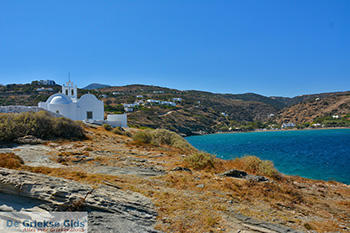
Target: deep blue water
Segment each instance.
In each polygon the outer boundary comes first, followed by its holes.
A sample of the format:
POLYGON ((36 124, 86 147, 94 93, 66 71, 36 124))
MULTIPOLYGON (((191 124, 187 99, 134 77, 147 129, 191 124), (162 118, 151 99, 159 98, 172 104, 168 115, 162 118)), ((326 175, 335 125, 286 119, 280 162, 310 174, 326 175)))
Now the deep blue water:
POLYGON ((277 169, 284 174, 297 175, 313 179, 328 180, 334 180, 348 184, 350 184, 350 129, 328 129, 326 130, 309 130, 287 131, 261 132, 238 133, 220 134, 187 137, 186 139, 194 146, 199 149, 216 155, 220 158, 226 159, 230 159, 247 155, 255 155, 262 159, 273 161, 277 169))

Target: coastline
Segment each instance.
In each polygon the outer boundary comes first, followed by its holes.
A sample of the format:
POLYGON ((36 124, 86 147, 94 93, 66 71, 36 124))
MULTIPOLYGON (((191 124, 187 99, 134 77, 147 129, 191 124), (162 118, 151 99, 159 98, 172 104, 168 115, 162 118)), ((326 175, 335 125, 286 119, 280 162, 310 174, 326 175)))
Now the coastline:
MULTIPOLYGON (((310 128, 298 129, 294 128, 290 129, 258 129, 251 131, 234 131, 226 132, 220 131, 213 133, 204 134, 200 135, 191 135, 194 136, 199 136, 215 134, 227 134, 244 133, 262 132, 272 132, 289 131, 294 131, 319 130, 323 130, 340 129, 350 129, 350 127, 326 127, 322 128, 310 128)), ((190 137, 192 136, 188 136, 186 137, 190 137)))
MULTIPOLYGON (((100 126, 96 127, 86 126, 87 139, 80 141, 50 141, 43 145, 20 145, 16 147, 3 148, 3 153, 11 152, 25 162, 12 169, 0 168, 2 173, 0 185, 4 191, 16 189, 16 199, 30 203, 35 199, 40 201, 34 208, 41 208, 41 202, 52 203, 55 208, 57 202, 69 203, 77 197, 86 198, 83 208, 93 208, 92 216, 97 215, 103 224, 95 224, 94 217, 89 224, 96 231, 106 231, 102 226, 121 227, 135 230, 135 222, 139 225, 141 231, 179 232, 186 228, 190 232, 222 232, 222 228, 227 232, 249 231, 272 232, 300 232, 305 230, 305 225, 314 229, 326 229, 330 232, 337 232, 340 224, 346 225, 350 208, 347 204, 350 199, 350 186, 339 182, 326 181, 288 175, 284 175, 282 180, 264 171, 260 175, 268 177, 269 181, 258 181, 220 175, 232 169, 239 169, 254 177, 258 174, 243 165, 221 159, 206 163, 206 167, 196 168, 197 161, 191 162, 184 157, 194 158, 198 154, 188 150, 180 150, 176 147, 168 145, 138 144, 129 137, 109 131, 100 126), (28 184, 41 183, 30 190, 26 189, 23 183, 28 184), (118 218, 131 216, 130 221, 119 222, 118 218), (329 216, 333 216, 334 224, 328 222, 329 216), (63 195, 46 196, 48 192, 63 195), (36 156, 33 158, 33 150, 36 156)), ((7 205, 9 209, 13 204, 9 201, 7 205)))
MULTIPOLYGON (((340 146, 333 140, 334 144, 329 144, 323 140, 324 143, 315 143, 310 141, 306 138, 300 139, 296 146, 294 140, 291 141, 294 143, 290 144, 284 140, 282 143, 279 139, 275 140, 280 135, 285 135, 294 138, 294 133, 286 134, 280 131, 297 131, 296 135, 302 134, 310 135, 306 132, 308 131, 313 135, 315 134, 310 131, 314 131, 316 135, 320 134, 325 136, 327 135, 349 135, 350 127, 329 127, 325 128, 290 129, 276 130, 258 130, 246 132, 218 132, 210 135, 228 134, 228 138, 231 138, 230 133, 236 142, 238 139, 238 147, 235 142, 229 143, 226 138, 218 137, 205 137, 201 139, 198 137, 193 137, 193 141, 189 136, 188 141, 199 150, 203 150, 209 153, 214 153, 218 159, 228 160, 247 155, 255 155, 264 160, 270 160, 276 163, 279 167, 282 173, 289 176, 296 176, 314 180, 331 181, 335 181, 343 184, 350 185, 350 181, 349 176, 331 172, 326 173, 322 175, 316 168, 315 173, 304 172, 304 169, 308 167, 303 165, 294 165, 291 167, 298 166, 300 170, 294 173, 291 169, 287 168, 294 163, 292 159, 296 158, 302 164, 306 164, 310 163, 305 159, 310 157, 309 154, 318 154, 321 162, 320 167, 326 169, 332 169, 331 167, 328 167, 327 156, 339 156, 343 159, 347 158, 346 154, 342 155, 337 152, 332 152, 333 145, 337 148, 340 146), (239 136, 239 133, 254 133, 256 132, 276 132, 276 136, 274 133, 269 136, 269 134, 249 134, 239 136), (278 149, 279 147, 276 143, 280 143, 280 142, 288 148, 287 152, 283 149, 278 149), (280 155, 291 158, 281 162, 279 158, 280 155), (276 149, 269 149, 269 144, 272 143, 271 145, 276 145, 276 149), (321 133, 326 130, 340 130, 321 133), (248 138, 248 144, 245 144, 245 138, 248 138), (270 136, 272 137, 273 141, 270 141, 270 136), (260 142, 259 138, 261 138, 262 142, 260 142), (311 150, 307 148, 315 148, 311 150), (211 144, 214 146, 207 146, 211 144)), ((337 165, 333 168, 341 169, 342 165, 336 162, 337 165)), ((332 136, 325 140, 328 141, 332 141, 332 136)), ((346 147, 347 143, 343 144, 342 148, 346 147)))

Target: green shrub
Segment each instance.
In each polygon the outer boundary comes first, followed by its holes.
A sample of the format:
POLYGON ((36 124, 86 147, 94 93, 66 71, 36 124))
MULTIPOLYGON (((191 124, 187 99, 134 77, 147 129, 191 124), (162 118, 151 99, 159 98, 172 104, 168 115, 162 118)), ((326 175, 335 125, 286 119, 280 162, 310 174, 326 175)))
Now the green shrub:
MULTIPOLYGON (((85 137, 83 128, 80 123, 71 120, 63 117, 57 118, 52 117, 54 118, 50 119, 52 120, 53 128, 54 133, 53 131, 54 138, 64 138, 68 139, 75 138, 79 138, 81 139, 85 137)), ((51 138, 49 134, 47 138, 51 138)))
POLYGON ((61 117, 60 118, 54 117, 49 113, 45 111, 41 111, 36 113, 32 112, 18 113, 0 114, 0 141, 9 142, 13 141, 18 138, 25 136, 30 135, 43 139, 65 138, 67 139, 76 138, 80 138, 80 139, 85 137, 83 128, 80 124, 69 119, 61 117))
POLYGON ((112 129, 111 125, 107 124, 103 124, 104 129, 108 131, 111 131, 112 129))
POLYGON ((158 146, 163 145, 168 145, 173 147, 178 148, 184 151, 195 151, 197 150, 182 137, 174 132, 168 130, 162 129, 151 130, 147 129, 149 130, 145 130, 137 132, 133 137, 134 141, 140 143, 150 144, 158 146))
POLYGON ((201 169, 210 168, 214 168, 215 164, 215 156, 205 152, 197 152, 185 157, 185 159, 184 160, 187 165, 195 169, 201 169))

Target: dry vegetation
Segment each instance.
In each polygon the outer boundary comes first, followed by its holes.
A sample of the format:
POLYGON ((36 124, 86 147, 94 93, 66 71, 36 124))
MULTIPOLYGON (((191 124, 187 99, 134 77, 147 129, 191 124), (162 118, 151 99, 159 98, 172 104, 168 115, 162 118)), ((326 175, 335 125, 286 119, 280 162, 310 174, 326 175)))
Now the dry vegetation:
POLYGON ((60 117, 61 118, 54 117, 46 111, 35 112, 37 113, 32 112, 20 113, 0 114, 0 141, 6 142, 10 142, 16 139, 21 137, 30 135, 42 139, 53 139, 57 138, 72 139, 80 139, 84 138, 84 132, 82 126, 78 123, 66 118, 60 117))
POLYGON ((0 167, 4 167, 6 168, 13 169, 20 168, 24 163, 22 159, 18 156, 13 153, 0 153, 0 167))
POLYGON ((215 158, 214 156, 208 153, 202 152, 197 152, 185 157, 184 161, 186 165, 187 166, 197 170, 202 169, 210 169, 215 168, 215 162, 216 164, 215 158))
POLYGON ((136 143, 140 145, 145 144, 150 144, 156 146, 166 145, 183 150, 184 151, 191 152, 196 151, 194 147, 191 145, 183 138, 177 134, 168 130, 164 129, 158 129, 154 130, 149 129, 145 130, 140 130, 133 135, 133 139, 136 143))
MULTIPOLYGON (((138 192, 152 199, 158 211, 157 229, 166 232, 222 232, 223 228, 227 232, 235 230, 235 222, 232 213, 236 212, 259 219, 274 223, 279 223, 297 229, 305 231, 313 230, 319 232, 346 232, 346 227, 350 227, 350 187, 336 182, 315 181, 298 177, 286 176, 278 173, 271 162, 263 161, 256 157, 250 156, 229 161, 224 161, 205 153, 196 151, 189 147, 172 147, 173 135, 166 132, 157 133, 150 131, 138 131, 132 139, 123 135, 119 135, 101 128, 86 128, 89 139, 82 142, 64 142, 61 146, 71 146, 77 150, 81 148, 88 153, 99 150, 125 149, 130 152, 124 155, 130 158, 146 159, 150 166, 161 166, 168 172, 164 175, 152 177, 145 177, 133 175, 115 175, 93 174, 85 167, 69 166, 69 160, 65 168, 30 167, 23 164, 20 159, 10 155, 1 155, 1 166, 61 177, 91 184, 97 187, 107 182, 127 190, 138 192), (243 170, 249 173, 271 177, 271 182, 256 182, 216 175, 232 168, 243 170), (192 172, 182 171, 170 171, 177 166, 191 168, 192 172), (151 157, 160 153, 162 157, 151 157), (155 135, 160 135, 158 139, 155 135)), ((104 161, 107 165, 122 159, 122 152, 98 157, 89 166, 95 166, 96 162, 104 161)), ((71 158, 73 154, 63 150, 60 157, 71 158)))
POLYGON ((217 165, 217 167, 221 167, 222 166, 227 170, 230 168, 238 169, 243 170, 251 174, 259 175, 261 176, 265 176, 279 180, 282 178, 280 173, 278 172, 274 166, 273 162, 268 160, 262 160, 255 156, 245 156, 241 158, 236 158, 236 159, 223 162, 222 160, 218 160, 219 165, 217 165))

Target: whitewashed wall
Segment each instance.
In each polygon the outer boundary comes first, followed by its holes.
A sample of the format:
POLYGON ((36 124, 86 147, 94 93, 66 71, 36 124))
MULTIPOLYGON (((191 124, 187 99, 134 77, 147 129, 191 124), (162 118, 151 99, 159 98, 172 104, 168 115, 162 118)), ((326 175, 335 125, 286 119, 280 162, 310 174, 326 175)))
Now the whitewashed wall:
POLYGON ((107 123, 114 127, 121 127, 126 128, 127 126, 127 114, 109 114, 111 115, 107 115, 107 123))

